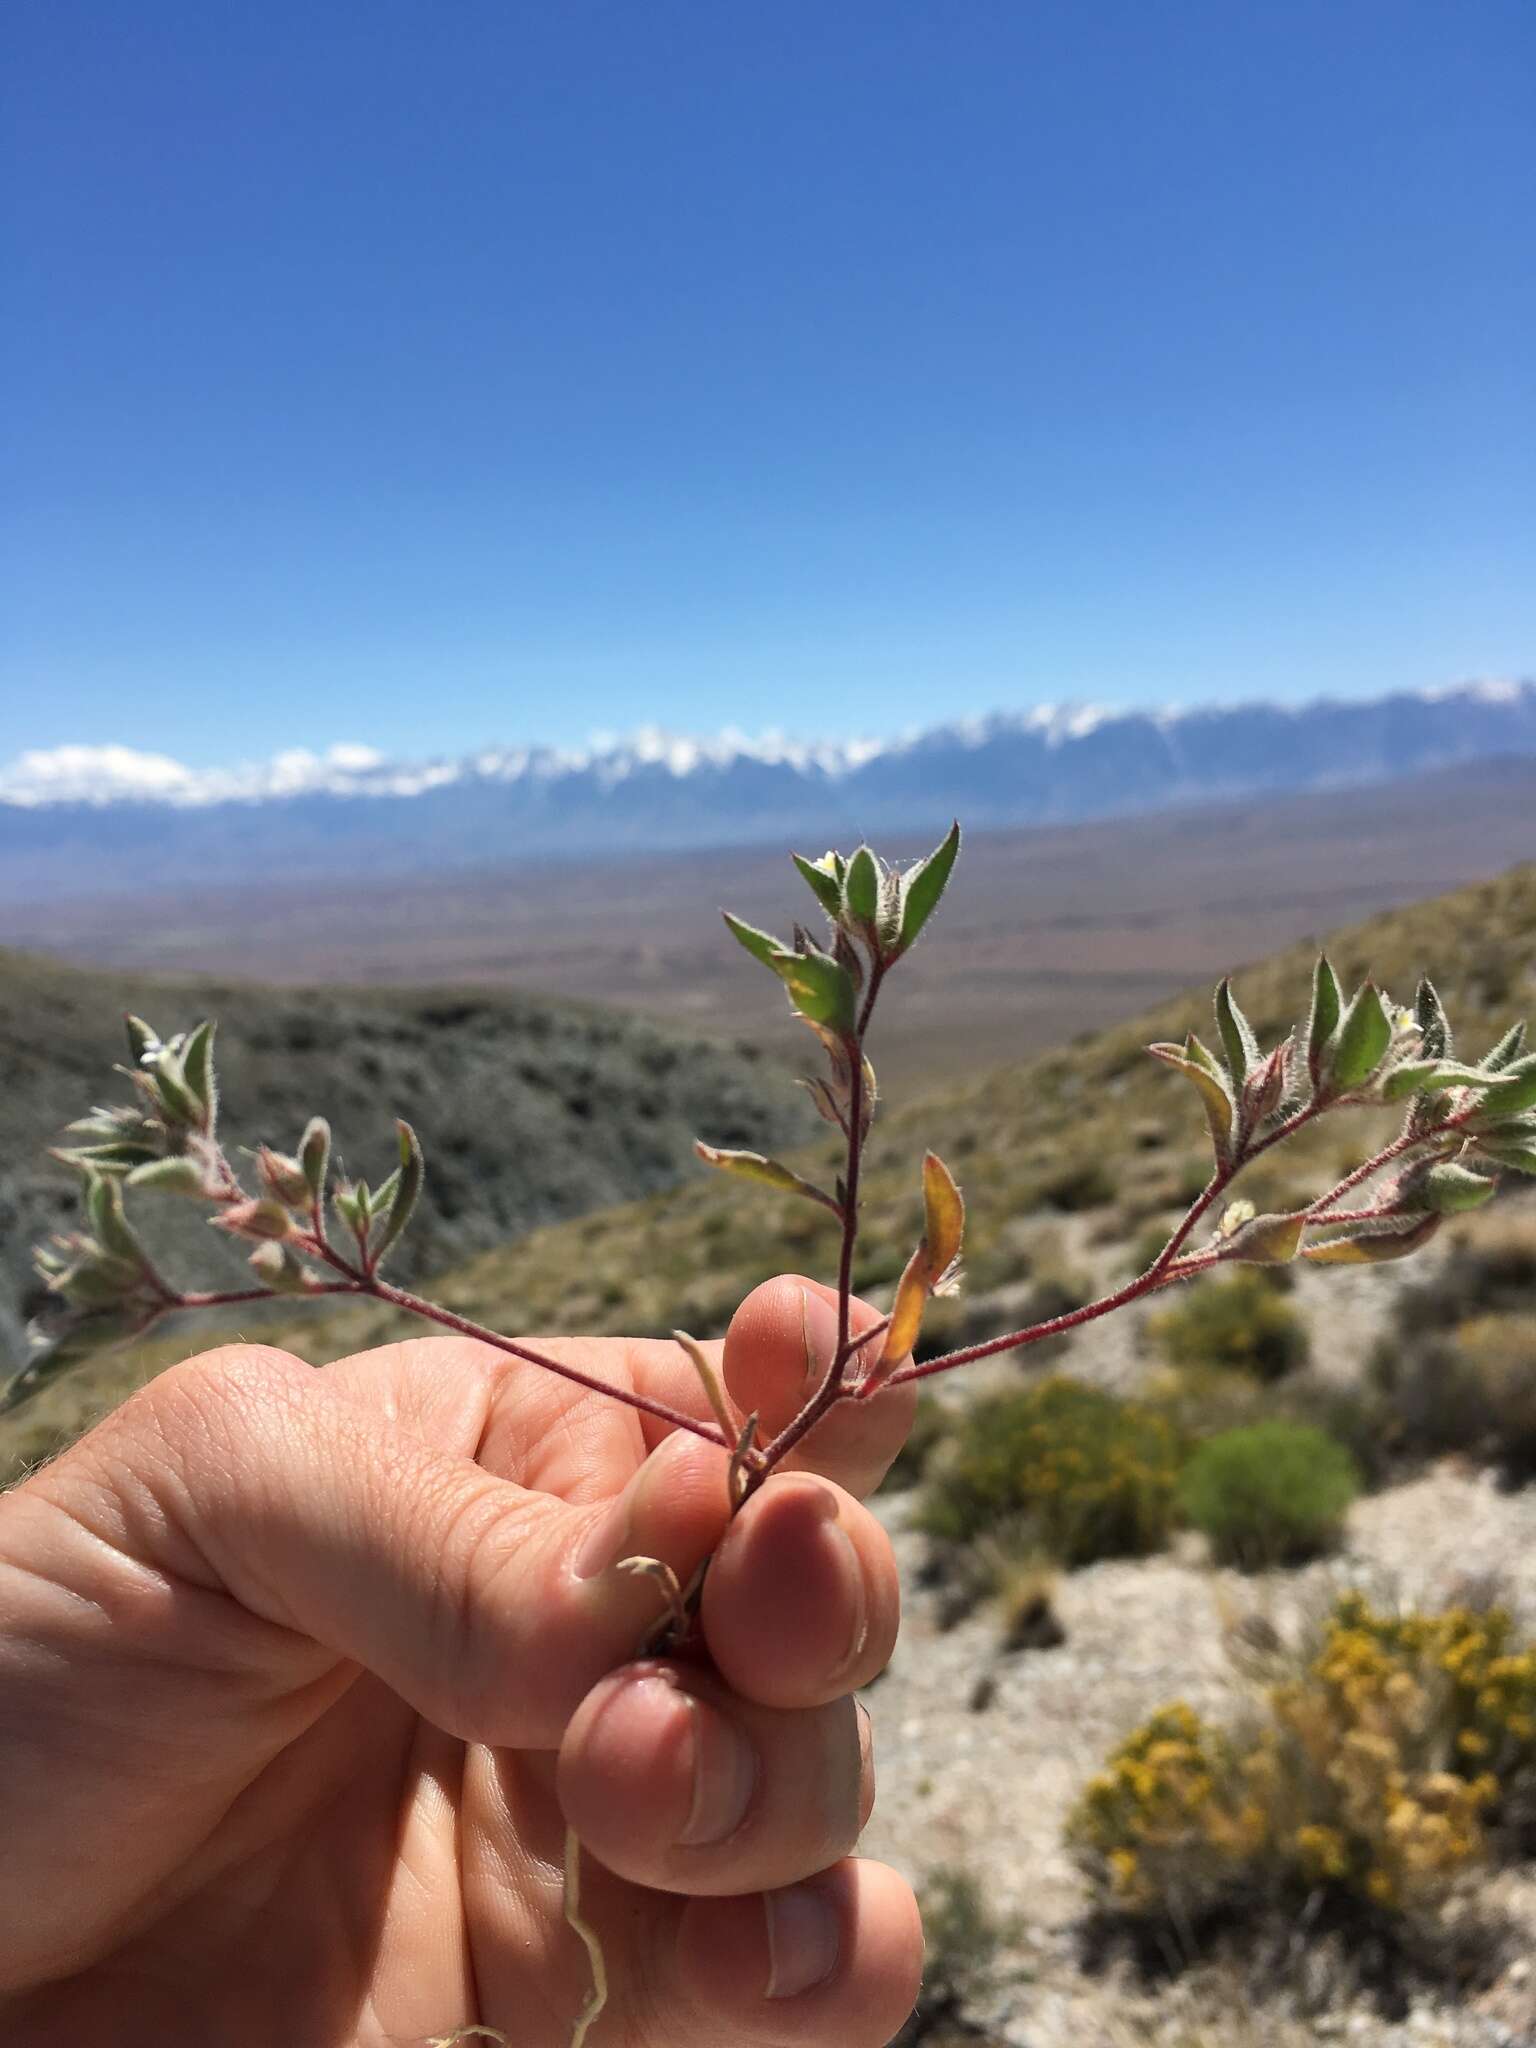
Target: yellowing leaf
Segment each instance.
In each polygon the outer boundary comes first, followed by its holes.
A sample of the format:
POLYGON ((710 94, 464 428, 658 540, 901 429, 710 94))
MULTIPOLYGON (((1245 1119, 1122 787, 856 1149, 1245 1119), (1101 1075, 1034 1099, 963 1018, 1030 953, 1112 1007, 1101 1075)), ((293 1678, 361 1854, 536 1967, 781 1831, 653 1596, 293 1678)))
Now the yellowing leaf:
POLYGON ((1435 1235, 1442 1221, 1438 1215, 1427 1215, 1404 1229, 1346 1236, 1308 1245, 1302 1249, 1301 1256, 1313 1264, 1370 1264, 1386 1262, 1407 1256, 1419 1249, 1435 1235))
POLYGON ((930 1151, 924 1156, 923 1181, 925 1212, 925 1249, 936 1281, 959 1256, 962 1247, 965 1211, 963 1197, 949 1170, 938 1156, 930 1151))
POLYGON ((801 1195, 818 1203, 840 1217, 842 1209, 833 1196, 798 1175, 781 1162, 750 1151, 720 1149, 696 1140, 695 1152, 704 1163, 746 1179, 752 1180, 780 1191, 801 1195))
MULTIPOLYGON (((1185 1075, 1200 1093, 1217 1159, 1226 1159, 1229 1150, 1235 1114, 1233 1100, 1224 1082, 1213 1069, 1213 1064, 1205 1064, 1183 1047, 1173 1044, 1155 1044, 1148 1048, 1151 1054, 1185 1075)), ((1205 1049, 1193 1038, 1189 1043, 1203 1053, 1205 1049)), ((1206 1052, 1205 1060, 1210 1063, 1210 1055, 1206 1052)))

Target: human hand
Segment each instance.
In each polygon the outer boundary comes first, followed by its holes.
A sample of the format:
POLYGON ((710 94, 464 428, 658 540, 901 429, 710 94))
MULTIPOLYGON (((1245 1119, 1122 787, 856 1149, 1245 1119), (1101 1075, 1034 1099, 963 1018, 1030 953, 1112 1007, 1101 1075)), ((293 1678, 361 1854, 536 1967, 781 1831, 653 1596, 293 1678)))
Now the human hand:
MULTIPOLYGON (((911 1425, 912 1388, 836 1410, 729 1522, 722 1450, 466 1339, 426 1339, 362 1354, 318 1372, 270 1348, 226 1347, 173 1368, 0 1504, 0 2035, 35 2048, 217 2042, 220 2048, 411 2048, 478 2020, 528 2048, 565 2048, 589 1987, 587 1956, 563 1918, 561 1864, 567 1822, 584 1842, 582 1908, 605 1950, 611 1997, 589 2048, 881 2048, 912 2007, 922 1960, 917 1908, 896 1872, 848 1857, 874 1797, 866 1719, 850 1697, 890 1656, 899 1594, 889 1543, 857 1498, 878 1482, 911 1425), (665 1560, 683 1583, 713 1550, 700 1613, 706 1658, 632 1661, 660 1605, 655 1584, 611 1567, 636 1552, 665 1560)), ((773 1433, 804 1402, 807 1342, 824 1365, 836 1336, 834 1296, 811 1283, 781 1278, 748 1297, 722 1345, 732 1401, 773 1433)), ((671 1343, 555 1339, 544 1349, 704 1418, 702 1389, 671 1343)))

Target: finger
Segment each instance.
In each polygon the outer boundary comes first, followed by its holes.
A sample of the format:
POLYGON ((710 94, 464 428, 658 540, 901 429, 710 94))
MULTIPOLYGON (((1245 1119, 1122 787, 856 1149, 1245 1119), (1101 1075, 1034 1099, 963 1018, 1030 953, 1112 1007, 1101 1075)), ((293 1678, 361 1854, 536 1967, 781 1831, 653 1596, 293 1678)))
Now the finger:
POLYGON ((614 1569, 620 1559, 638 1553, 662 1560, 684 1584, 721 1538, 727 1519, 724 1451, 678 1431, 609 1500, 575 1506, 492 1476, 468 1458, 440 1451, 328 1388, 324 1377, 281 1352, 239 1346, 192 1360, 163 1375, 34 1482, 100 1535, 181 1579, 227 1591, 249 1611, 366 1666, 439 1727, 471 1741, 554 1749, 573 1710, 604 1674, 629 1659, 664 1608, 655 1584, 614 1569))
POLYGON ((790 1709, 823 1704, 868 1683, 885 1667, 896 1644, 901 1591, 894 1555, 884 1528, 850 1494, 810 1474, 775 1474, 746 1503, 726 1533, 705 1578, 702 1606, 703 1629, 713 1660, 727 1683, 744 1696, 765 1705, 790 1709))
POLYGON ((922 1928, 915 1901, 906 1881, 882 1863, 847 1860, 807 1881, 755 1896, 690 1899, 678 1908, 674 1941, 658 1943, 663 1997, 671 1990, 682 2013, 692 2017, 667 2035, 668 2048, 716 2048, 724 2041, 761 2048, 884 2048, 910 2014, 920 1987, 923 1959, 922 1928))
POLYGON ((610 1675, 581 1704, 561 1746, 556 1783, 562 1812, 585 1846, 612 1872, 648 1888, 694 1895, 724 1895, 788 1884, 823 1869, 853 1848, 873 1800, 872 1760, 863 1715, 851 1699, 804 1711, 781 1711, 743 1700, 704 1667, 675 1660, 647 1660, 610 1675))
MULTIPOLYGON (((761 1418, 760 1440, 769 1440, 798 1414, 825 1377, 839 1341, 836 1291, 798 1276, 781 1276, 762 1284, 749 1295, 733 1317, 724 1342, 724 1374, 728 1392, 743 1414, 756 1411, 761 1418)), ((843 1402, 831 1410, 787 1460, 788 1466, 815 1469, 861 1497, 878 1485, 906 1439, 916 1408, 916 1390, 911 1384, 882 1392, 867 1403, 843 1402)), ((854 1335, 879 1320, 876 1310, 857 1300, 852 1305, 851 1325, 854 1335)))

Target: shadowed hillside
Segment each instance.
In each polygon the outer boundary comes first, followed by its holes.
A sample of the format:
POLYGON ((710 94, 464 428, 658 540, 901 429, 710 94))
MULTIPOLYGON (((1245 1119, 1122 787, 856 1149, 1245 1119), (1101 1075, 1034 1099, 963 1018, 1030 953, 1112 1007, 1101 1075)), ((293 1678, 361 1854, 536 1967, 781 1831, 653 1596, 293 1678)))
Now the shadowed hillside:
MULTIPOLYGON (((431 1162, 431 1179, 410 1251, 416 1269, 432 1269, 558 1218, 568 1218, 667 1186, 695 1168, 690 1141, 700 1127, 725 1131, 734 1143, 771 1131, 777 1143, 805 1134, 813 1120, 781 1073, 756 1049, 697 1040, 673 1027, 583 1004, 474 989, 310 991, 77 970, 16 953, 0 953, 0 1354, 13 1353, 31 1284, 28 1248, 73 1215, 75 1177, 45 1156, 64 1125, 94 1103, 126 1099, 130 1087, 110 1066, 124 1056, 119 1016, 132 1009, 168 1032, 207 1014, 218 1019, 225 1127, 236 1143, 293 1146, 308 1114, 329 1114, 343 1161, 363 1174, 393 1163, 393 1116, 406 1113, 418 1125, 431 1162)), ((175 1205, 150 1202, 142 1210, 154 1241, 179 1245, 171 1263, 184 1272, 188 1237, 205 1242, 204 1267, 239 1272, 239 1256, 175 1205)))

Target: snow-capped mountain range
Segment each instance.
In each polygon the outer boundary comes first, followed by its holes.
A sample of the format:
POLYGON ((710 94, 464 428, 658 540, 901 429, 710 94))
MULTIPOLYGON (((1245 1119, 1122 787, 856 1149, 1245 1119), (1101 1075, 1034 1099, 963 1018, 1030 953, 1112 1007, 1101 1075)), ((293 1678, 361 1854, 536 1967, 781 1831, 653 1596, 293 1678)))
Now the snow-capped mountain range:
POLYGON ((168 756, 119 745, 78 745, 24 754, 0 771, 0 894, 12 899, 136 886, 408 872, 568 856, 855 835, 921 835, 957 815, 975 827, 1045 823, 1389 779, 1490 756, 1536 754, 1536 681, 1475 683, 1368 699, 1127 712, 1066 705, 944 725, 896 739, 803 744, 779 736, 685 739, 650 730, 576 751, 508 747, 453 760, 393 763, 365 744, 339 745, 322 754, 295 749, 246 769, 194 770, 168 756))

